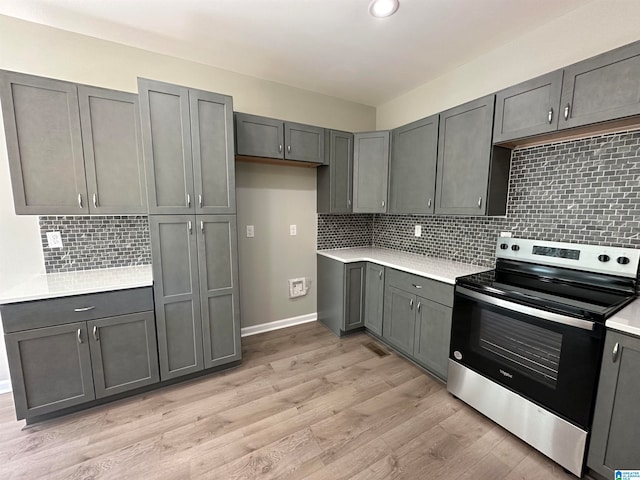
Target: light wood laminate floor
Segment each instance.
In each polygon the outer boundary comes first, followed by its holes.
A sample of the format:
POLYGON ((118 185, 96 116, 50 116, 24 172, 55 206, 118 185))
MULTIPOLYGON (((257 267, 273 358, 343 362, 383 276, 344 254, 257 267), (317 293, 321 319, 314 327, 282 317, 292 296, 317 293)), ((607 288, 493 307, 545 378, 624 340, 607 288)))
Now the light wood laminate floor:
POLYGON ((373 339, 363 333, 339 339, 316 322, 243 339, 243 364, 237 368, 28 427, 15 419, 11 394, 0 395, 0 477, 4 479, 251 479, 392 479, 523 480, 576 479, 560 467, 449 394, 441 383, 394 353, 381 358, 363 345, 373 339))

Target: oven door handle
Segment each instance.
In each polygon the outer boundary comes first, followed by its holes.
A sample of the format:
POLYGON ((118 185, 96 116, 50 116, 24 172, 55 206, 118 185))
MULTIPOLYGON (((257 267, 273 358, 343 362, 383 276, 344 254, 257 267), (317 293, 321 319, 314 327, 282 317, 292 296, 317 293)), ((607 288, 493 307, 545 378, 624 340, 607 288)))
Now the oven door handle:
POLYGON ((596 322, 576 318, 527 306, 497 298, 484 294, 476 292, 464 287, 456 286, 456 292, 476 300, 489 304, 504 308, 513 311, 532 316, 553 322, 586 330, 593 331, 596 322))

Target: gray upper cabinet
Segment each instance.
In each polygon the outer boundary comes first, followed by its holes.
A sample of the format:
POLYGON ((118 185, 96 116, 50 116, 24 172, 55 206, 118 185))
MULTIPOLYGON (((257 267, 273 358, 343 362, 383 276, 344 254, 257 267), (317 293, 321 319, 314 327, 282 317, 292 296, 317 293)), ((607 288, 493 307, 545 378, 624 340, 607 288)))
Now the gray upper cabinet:
POLYGON ((241 113, 235 113, 236 137, 236 154, 242 156, 271 158, 320 164, 324 163, 324 132, 323 128, 241 113))
POLYGON ((78 91, 87 184, 89 211, 93 214, 142 214, 147 212, 147 199, 138 100, 138 96, 134 94, 80 85, 78 91))
POLYGON ((21 419, 45 414, 95 399, 88 335, 85 321, 64 325, 28 330, 5 335, 17 419, 21 419))
POLYGON ((364 324, 367 329, 379 336, 383 335, 382 327, 383 323, 384 286, 385 278, 384 279, 385 267, 371 263, 367 263, 366 268, 365 295, 364 320, 364 324))
POLYGON ((96 398, 101 398, 159 382, 158 360, 156 342, 155 318, 152 311, 114 317, 104 318, 87 322, 92 363, 92 367, 96 398))
POLYGON ((636 115, 640 114, 640 42, 636 42, 565 68, 561 102, 561 118, 559 122, 559 129, 568 128, 636 115))
POLYGON ((326 130, 325 135, 325 162, 326 166, 322 166, 317 169, 317 213, 352 213, 353 177, 353 147, 354 135, 351 133, 333 130, 326 130))
POLYGON ((435 115, 392 130, 392 149, 389 176, 389 213, 408 214, 418 214, 433 213, 434 209, 438 136, 438 128, 439 116, 435 115))
POLYGON ((204 369, 203 367, 202 325, 198 275, 197 228, 195 215, 171 216, 165 215, 159 216, 150 216, 150 233, 153 263, 154 291, 158 346, 161 379, 165 380, 204 369))
POLYGON ((435 213, 440 214, 467 215, 502 215, 506 213, 506 206, 510 160, 510 150, 500 147, 492 147, 492 129, 494 114, 495 95, 491 95, 440 113, 440 127, 438 151, 436 197, 435 213))
POLYGON ((449 351, 451 332, 452 308, 445 306, 422 297, 417 297, 416 317, 413 355, 416 360, 445 381, 447 378, 449 351))
POLYGON ((89 214, 88 205, 77 89, 75 84, 44 78, 4 71, 0 71, 0 91, 15 209, 17 214, 89 214))
POLYGON ((198 224, 198 264, 201 310, 202 310, 204 369, 241 359, 239 300, 236 222, 236 216, 209 215, 196 217, 198 224))
POLYGON ((353 213, 385 213, 387 209, 387 200, 390 134, 389 130, 372 132, 358 133, 354 134, 354 159, 353 176, 354 180, 353 195, 353 213))
POLYGON ((235 179, 232 122, 232 101, 231 97, 145 79, 138 79, 140 98, 143 140, 146 167, 149 214, 173 214, 196 213, 208 214, 235 213, 235 179))
POLYGON ((362 262, 345 264, 345 320, 343 330, 348 331, 353 330, 364 326, 365 285, 366 277, 366 263, 362 262))
POLYGON ((614 470, 638 469, 640 437, 640 418, 637 411, 640 400, 640 378, 637 374, 640 370, 640 338, 611 331, 607 331, 595 409, 587 466, 606 478, 614 478, 614 470))
POLYGON ((559 110, 563 76, 563 71, 559 70, 536 78, 508 88, 497 93, 496 100, 493 141, 496 143, 555 131, 558 127, 559 110))

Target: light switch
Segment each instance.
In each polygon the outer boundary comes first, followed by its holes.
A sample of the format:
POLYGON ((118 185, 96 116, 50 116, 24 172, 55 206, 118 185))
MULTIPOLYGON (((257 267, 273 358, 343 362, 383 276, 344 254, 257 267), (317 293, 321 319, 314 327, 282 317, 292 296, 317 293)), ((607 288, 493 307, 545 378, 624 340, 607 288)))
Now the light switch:
POLYGON ((48 247, 51 248, 63 248, 63 244, 61 236, 61 234, 58 230, 53 232, 46 232, 48 247))
POLYGON ((415 225, 414 233, 415 237, 421 237, 422 231, 421 225, 415 225))
POLYGON ((290 235, 292 236, 296 236, 297 234, 297 226, 295 224, 291 224, 293 225, 290 225, 290 235))
POLYGON ((247 225, 246 228, 246 236, 249 238, 253 238, 254 236, 254 226, 252 225, 247 225))

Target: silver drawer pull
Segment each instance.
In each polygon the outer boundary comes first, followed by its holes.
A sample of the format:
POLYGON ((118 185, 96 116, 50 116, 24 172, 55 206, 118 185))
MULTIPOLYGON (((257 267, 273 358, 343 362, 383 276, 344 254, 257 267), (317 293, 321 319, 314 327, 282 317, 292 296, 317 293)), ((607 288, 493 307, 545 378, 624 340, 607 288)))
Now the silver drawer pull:
POLYGON ((187 223, 188 230, 189 234, 192 234, 192 223, 190 219, 187 223))
POLYGON ((187 207, 191 207, 191 197, 189 193, 187 193, 187 200, 186 198, 187 207))
POLYGON ((383 271, 381 271, 383 270, 379 271, 379 279, 383 279, 382 278, 383 271))
POLYGON ((416 284, 412 284, 414 288, 418 289, 422 289, 422 285, 416 284))
POLYGON ((95 193, 93 193, 92 200, 93 200, 93 204, 94 208, 97 208, 98 204, 97 206, 97 194, 95 193))
POLYGON ((382 201, 381 203, 381 207, 384 208, 385 206, 385 201, 382 201))
POLYGON ((95 326, 93 328, 93 336, 95 341, 98 342, 99 340, 98 332, 98 328, 99 327, 95 326))
POLYGON ((410 308, 413 309, 414 301, 413 299, 410 299, 410 308))
POLYGON ((552 107, 551 107, 548 112, 548 117, 547 119, 549 124, 551 124, 553 119, 553 115, 554 111, 552 107))
POLYGON ((432 198, 429 198, 428 203, 428 208, 431 208, 432 204, 432 198))
POLYGON ((417 311, 420 312, 421 310, 421 302, 418 302, 417 307, 417 311))
POLYGON ((482 202, 482 196, 480 196, 477 203, 478 208, 481 208, 482 202))
POLYGON ((82 195, 79 192, 78 195, 78 204, 80 209, 84 208, 83 207, 82 195))
POLYGON ((87 306, 89 307, 74 308, 74 312, 84 312, 89 311, 95 309, 95 306, 87 306))
POLYGON ((279 144, 279 153, 283 152, 282 151, 282 144, 279 144))
POLYGON ((568 120, 570 112, 570 103, 567 103, 567 104, 564 109, 564 119, 567 120, 568 120))
POLYGON ((619 349, 619 343, 615 343, 612 353, 612 359, 613 363, 616 363, 618 359, 619 349))
POLYGON ((291 145, 288 145, 287 148, 287 153, 291 153, 291 145))
POLYGON ((204 233, 204 222, 202 221, 200 221, 200 229, 201 233, 204 233))
POLYGON ((203 206, 203 199, 202 194, 199 194, 198 197, 199 208, 202 208, 203 206))
POLYGON ((79 327, 77 330, 77 339, 79 344, 80 344, 84 343, 82 341, 81 334, 81 330, 79 327))

